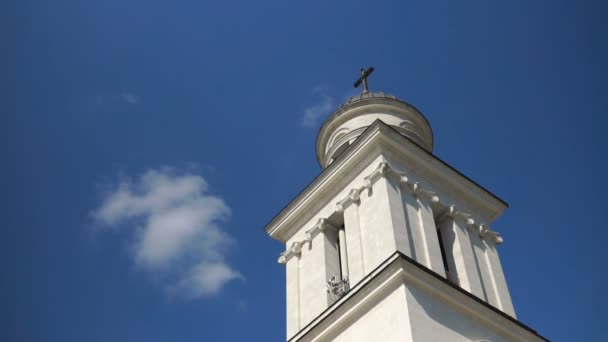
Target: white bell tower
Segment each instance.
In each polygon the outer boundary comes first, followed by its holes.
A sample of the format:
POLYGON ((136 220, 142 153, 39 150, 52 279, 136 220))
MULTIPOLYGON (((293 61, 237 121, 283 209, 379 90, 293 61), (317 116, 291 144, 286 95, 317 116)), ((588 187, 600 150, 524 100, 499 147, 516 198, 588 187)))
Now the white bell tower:
POLYGON ((350 99, 329 116, 321 128, 316 143, 317 158, 323 169, 320 175, 280 212, 264 229, 268 234, 286 245, 286 249, 278 258, 286 268, 287 341, 547 341, 543 337, 517 320, 497 251, 502 238, 490 225, 508 207, 505 202, 433 155, 433 133, 427 120, 416 108, 392 96, 367 90, 367 78, 374 68, 363 70, 357 83, 364 83, 363 93, 350 99))

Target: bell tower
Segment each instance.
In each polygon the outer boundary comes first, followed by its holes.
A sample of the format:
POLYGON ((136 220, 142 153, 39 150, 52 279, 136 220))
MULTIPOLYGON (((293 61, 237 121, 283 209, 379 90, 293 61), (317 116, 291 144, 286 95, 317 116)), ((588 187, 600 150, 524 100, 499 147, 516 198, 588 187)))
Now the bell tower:
POLYGON ((286 267, 287 341, 546 341, 543 337, 517 320, 497 250, 503 239, 491 226, 507 207, 505 202, 433 155, 433 133, 429 123, 420 111, 394 96, 368 90, 368 78, 374 69, 361 69, 361 77, 354 85, 364 84, 362 94, 350 98, 326 119, 319 132, 316 144, 317 159, 323 171, 265 227, 265 231, 273 238, 285 244, 286 248, 277 260, 286 267))

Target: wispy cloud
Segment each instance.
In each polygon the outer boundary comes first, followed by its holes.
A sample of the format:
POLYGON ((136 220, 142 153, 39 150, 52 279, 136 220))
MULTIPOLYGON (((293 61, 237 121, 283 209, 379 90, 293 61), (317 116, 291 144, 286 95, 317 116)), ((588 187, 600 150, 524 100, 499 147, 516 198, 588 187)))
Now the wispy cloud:
POLYGON ((304 109, 304 113, 302 118, 301 123, 303 127, 315 127, 318 123, 321 117, 328 115, 331 111, 335 109, 335 99, 328 94, 328 88, 325 86, 318 86, 313 89, 312 93, 316 99, 316 103, 304 109))
POLYGON ((95 108, 100 109, 104 109, 123 106, 133 106, 141 104, 142 100, 141 96, 131 91, 124 91, 120 92, 97 92, 92 95, 94 96, 86 96, 85 99, 81 99, 79 100, 84 101, 88 104, 92 101, 95 108))
POLYGON ((129 92, 122 92, 121 95, 122 100, 128 104, 134 105, 138 104, 141 100, 139 96, 133 93, 129 92))
POLYGON ((227 263, 226 254, 236 247, 236 242, 223 230, 222 225, 230 217, 230 209, 222 198, 209 194, 207 182, 200 176, 189 173, 182 173, 170 168, 162 168, 149 170, 135 179, 124 179, 117 183, 104 198, 100 206, 92 212, 92 217, 102 230, 130 230, 132 238, 132 254, 135 265, 140 268, 158 274, 169 282, 166 288, 169 294, 190 298, 195 298, 217 294, 230 281, 243 278, 240 272, 227 263))

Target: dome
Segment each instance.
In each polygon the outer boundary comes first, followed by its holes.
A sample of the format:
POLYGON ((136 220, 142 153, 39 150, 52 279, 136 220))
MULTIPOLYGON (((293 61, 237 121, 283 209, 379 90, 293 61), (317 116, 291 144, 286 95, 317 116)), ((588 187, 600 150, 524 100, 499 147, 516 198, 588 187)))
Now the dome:
POLYGON ((398 99, 394 96, 380 92, 365 92, 359 95, 351 97, 326 119, 321 128, 317 137, 316 150, 318 161, 323 168, 327 167, 372 124, 377 120, 382 121, 413 141, 428 152, 433 152, 433 134, 430 125, 421 112, 407 103, 398 99))

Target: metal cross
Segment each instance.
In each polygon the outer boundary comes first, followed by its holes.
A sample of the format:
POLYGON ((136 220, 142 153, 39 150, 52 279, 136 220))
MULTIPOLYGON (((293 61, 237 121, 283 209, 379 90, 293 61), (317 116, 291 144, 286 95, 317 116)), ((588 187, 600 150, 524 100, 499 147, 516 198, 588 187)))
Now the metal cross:
POLYGON ((365 68, 361 68, 361 75, 359 79, 354 83, 354 87, 356 88, 363 83, 363 93, 368 93, 368 83, 367 79, 371 74, 374 70, 374 66, 370 66, 366 71, 365 68))

